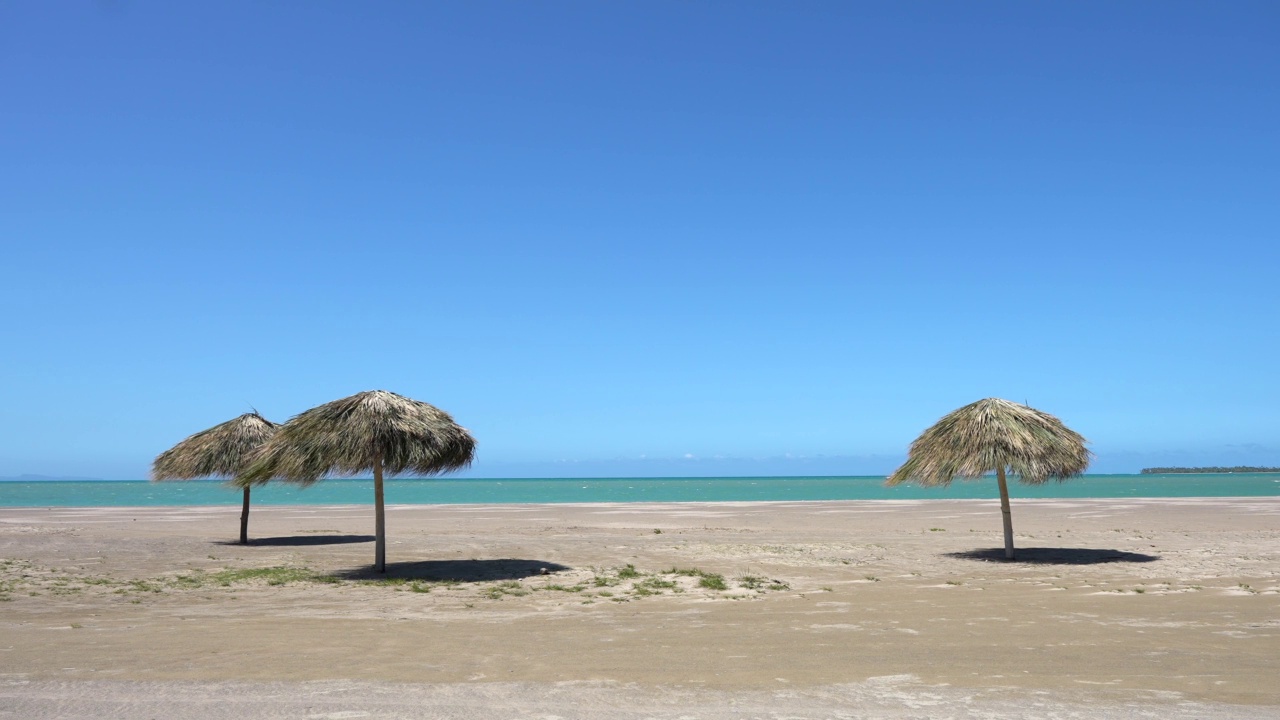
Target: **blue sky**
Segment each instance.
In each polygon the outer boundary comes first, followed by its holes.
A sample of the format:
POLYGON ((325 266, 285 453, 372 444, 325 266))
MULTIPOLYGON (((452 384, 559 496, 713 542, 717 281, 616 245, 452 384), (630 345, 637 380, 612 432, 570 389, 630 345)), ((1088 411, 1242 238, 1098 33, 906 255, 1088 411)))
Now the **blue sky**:
POLYGON ((480 439, 475 476, 881 473, 892 469, 916 435, 948 410, 989 395, 1025 402, 1057 415, 1092 441, 1098 471, 1123 472, 1154 464, 1280 463, 1276 270, 1280 269, 1280 7, 1273 3, 773 3, 755 2, 183 3, 0 2, 0 261, 4 271, 0 473, 142 478, 153 456, 189 434, 255 408, 274 420, 361 390, 384 388, 444 407, 480 439))

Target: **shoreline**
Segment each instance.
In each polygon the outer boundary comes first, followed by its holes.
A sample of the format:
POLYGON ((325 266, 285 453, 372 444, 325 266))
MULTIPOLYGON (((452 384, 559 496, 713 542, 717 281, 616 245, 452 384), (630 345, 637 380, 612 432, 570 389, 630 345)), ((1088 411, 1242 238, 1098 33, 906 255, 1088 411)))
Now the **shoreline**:
MULTIPOLYGON (((853 504, 894 505, 906 506, 950 503, 965 504, 999 503, 999 496, 987 498, 935 498, 870 499, 720 500, 639 500, 617 501, 548 502, 408 503, 385 502, 385 509, 392 510, 504 507, 587 509, 604 507, 693 506, 736 506, 853 504)), ((1084 503, 1129 503, 1201 506, 1206 503, 1245 502, 1280 503, 1280 495, 1085 497, 1031 498, 1013 495, 1010 500, 1015 516, 1019 505, 1045 505, 1084 503)), ((0 505, 0 514, 10 511, 32 511, 111 510, 144 512, 166 510, 234 510, 238 513, 242 507, 240 498, 235 498, 221 504, 149 505, 0 505)), ((264 502, 252 505, 251 516, 259 511, 306 510, 325 508, 373 508, 371 499, 368 503, 297 503, 291 504, 264 502)), ((0 523, 7 521, 0 516, 0 523)))
POLYGON ((49 693, 91 705, 103 681, 142 704, 150 691, 188 693, 192 717, 216 717, 198 698, 240 682, 248 695, 271 701, 272 682, 324 704, 306 683, 403 684, 425 703, 458 702, 468 692, 517 707, 521 692, 545 702, 543 714, 578 717, 554 708, 556 697, 595 704, 646 702, 668 709, 646 717, 721 717, 709 698, 763 703, 784 690, 817 718, 862 701, 909 709, 931 697, 952 698, 977 716, 1000 716, 999 702, 1058 702, 1062 708, 1156 708, 1161 717, 1193 717, 1192 703, 1211 717, 1257 717, 1280 708, 1273 668, 1280 641, 1280 498, 1067 498, 1014 500, 1013 522, 1021 559, 997 562, 986 553, 1002 546, 997 499, 388 505, 389 581, 370 574, 372 515, 369 505, 272 505, 253 508, 248 546, 237 545, 238 506, 0 508, 0 584, 9 601, 0 603, 0 696, 36 710, 49 693))

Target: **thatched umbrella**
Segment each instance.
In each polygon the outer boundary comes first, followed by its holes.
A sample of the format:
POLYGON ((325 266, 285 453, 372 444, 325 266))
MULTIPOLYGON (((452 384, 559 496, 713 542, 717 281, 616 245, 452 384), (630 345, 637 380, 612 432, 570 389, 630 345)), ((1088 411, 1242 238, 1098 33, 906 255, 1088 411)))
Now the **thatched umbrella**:
MULTIPOLYGON (((265 419, 256 412, 251 412, 190 436, 156 458, 152 467, 152 479, 157 481, 170 480, 189 480, 208 477, 230 478, 245 468, 249 456, 273 436, 280 426, 265 419)), ((247 529, 250 504, 250 488, 244 485, 240 533, 240 544, 248 544, 247 529)))
POLYGON ((957 475, 967 479, 978 478, 994 470, 998 480, 1003 517, 1006 559, 1014 559, 1013 535, 1006 476, 1006 468, 1024 484, 1039 485, 1052 478, 1060 481, 1082 473, 1091 459, 1083 437, 1065 426, 1058 418, 1026 406, 1000 399, 988 398, 963 407, 945 416, 925 431, 911 444, 907 461, 888 478, 886 484, 891 486, 910 481, 927 486, 947 486, 957 475))
POLYGON ((372 470, 374 477, 376 543, 375 565, 378 572, 385 572, 385 532, 383 475, 410 472, 427 476, 469 466, 474 454, 475 439, 445 412, 431 405, 385 391, 364 392, 307 410, 288 421, 233 482, 248 487, 276 478, 306 486, 330 474, 349 475, 372 470))

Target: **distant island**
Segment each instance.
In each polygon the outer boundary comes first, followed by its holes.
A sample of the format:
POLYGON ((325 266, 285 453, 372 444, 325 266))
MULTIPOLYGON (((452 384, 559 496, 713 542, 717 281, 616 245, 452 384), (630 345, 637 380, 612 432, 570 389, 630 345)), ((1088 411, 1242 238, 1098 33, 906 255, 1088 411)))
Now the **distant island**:
POLYGON ((1141 470, 1141 474, 1214 474, 1237 473, 1280 473, 1280 467, 1232 466, 1234 467, 1163 467, 1145 468, 1141 470))

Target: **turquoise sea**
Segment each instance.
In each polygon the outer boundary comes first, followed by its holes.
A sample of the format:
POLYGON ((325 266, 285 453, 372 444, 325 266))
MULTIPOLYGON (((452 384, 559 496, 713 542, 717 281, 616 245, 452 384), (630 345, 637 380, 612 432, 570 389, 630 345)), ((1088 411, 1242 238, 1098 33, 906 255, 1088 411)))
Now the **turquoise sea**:
MULTIPOLYGON (((994 479, 954 482, 949 488, 885 487, 883 476, 864 477, 607 478, 603 479, 484 479, 462 478, 400 479, 387 480, 386 501, 392 504, 661 502, 854 500, 991 498, 997 494, 994 479)), ((153 483, 145 481, 0 481, 0 507, 237 505, 242 497, 239 490, 215 481, 153 483)), ((1061 483, 1050 483, 1037 487, 1010 482, 1011 497, 1040 498, 1213 497, 1280 496, 1280 474, 1088 475, 1061 483)), ((330 479, 304 489, 278 482, 252 491, 254 504, 296 505, 372 504, 372 479, 330 479)))

